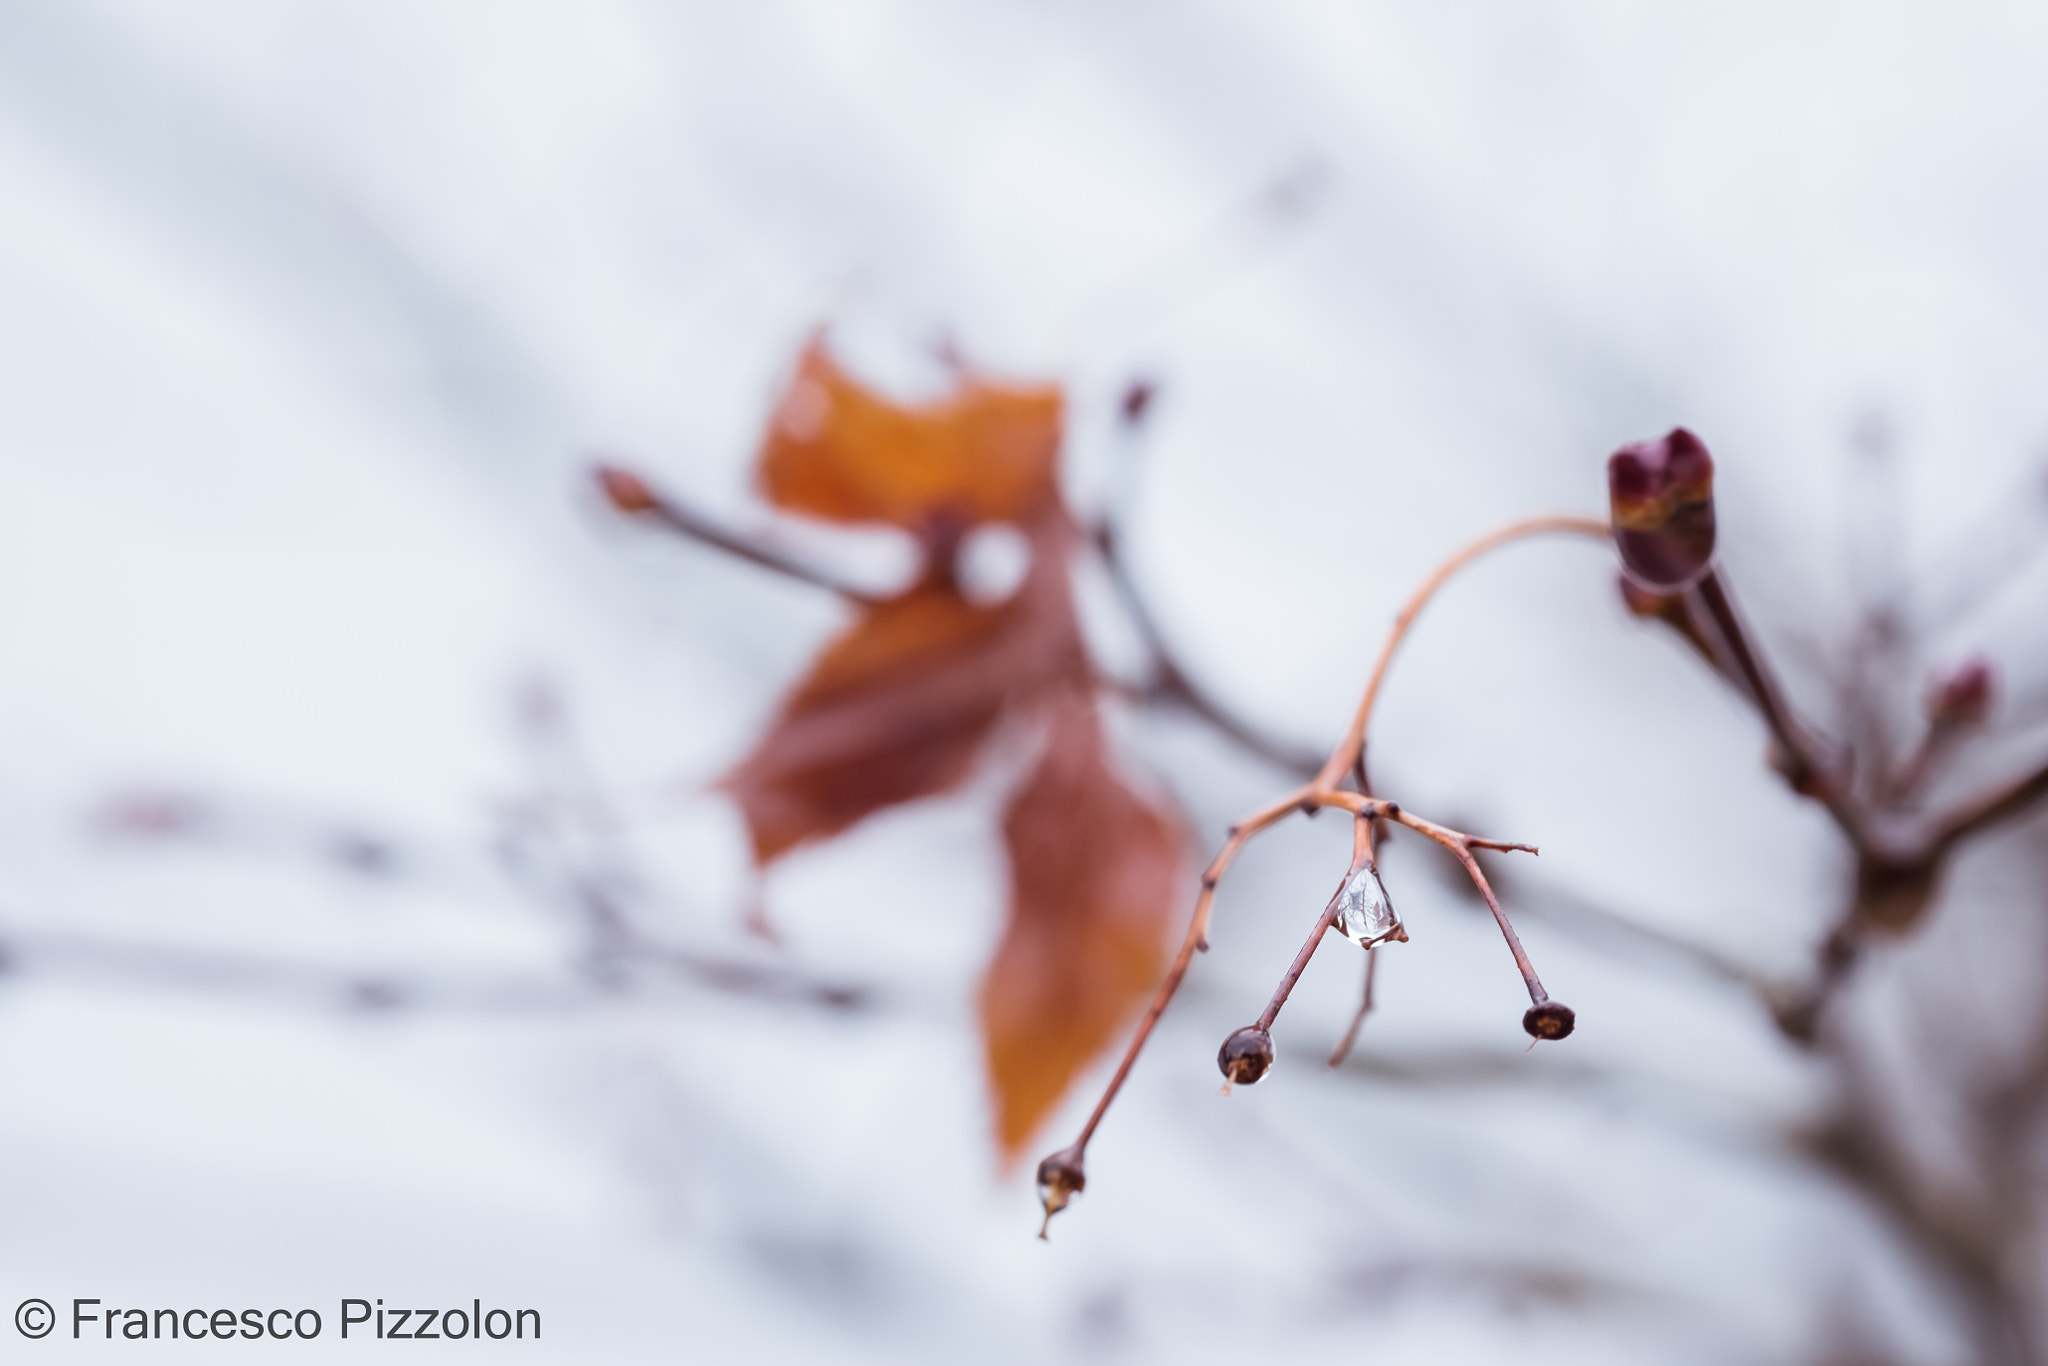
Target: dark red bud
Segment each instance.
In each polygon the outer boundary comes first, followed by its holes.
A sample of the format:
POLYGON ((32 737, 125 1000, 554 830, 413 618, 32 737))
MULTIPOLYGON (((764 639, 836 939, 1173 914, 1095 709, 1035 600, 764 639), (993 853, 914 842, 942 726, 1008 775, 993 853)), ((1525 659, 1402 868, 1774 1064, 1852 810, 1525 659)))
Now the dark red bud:
POLYGON ((1234 1084, 1250 1085, 1260 1080, 1270 1068, 1275 1056, 1269 1031, 1255 1026, 1248 1026, 1230 1035, 1219 1050, 1218 1061, 1221 1072, 1228 1081, 1234 1084))
POLYGON ((1682 590, 1700 579, 1710 566, 1715 544, 1715 520, 1712 496, 1713 462, 1704 444, 1685 428, 1675 428, 1662 439, 1623 446, 1608 461, 1612 528, 1625 570, 1643 587, 1666 594, 1682 590))
POLYGON ((651 512, 659 509, 660 501, 649 485, 637 474, 619 467, 600 465, 593 472, 604 494, 617 511, 631 515, 651 512))
POLYGON ((1037 1168, 1037 1184, 1039 1196, 1045 1212, 1039 1236, 1043 1239, 1052 1216, 1065 1208, 1074 1196, 1085 1189, 1086 1182, 1082 1149, 1078 1145, 1059 1151, 1045 1158, 1037 1168))
POLYGON ((1530 1008, 1523 1017, 1523 1026, 1526 1032, 1537 1040, 1560 1040, 1570 1035, 1575 1027, 1575 1013, 1568 1007, 1556 1001, 1546 1001, 1530 1008))
POLYGON ((1980 724, 1989 712, 1995 689, 1995 671, 1988 660, 1976 655, 1933 679, 1925 700, 1926 712, 1930 722, 1938 726, 1960 726, 1980 724))

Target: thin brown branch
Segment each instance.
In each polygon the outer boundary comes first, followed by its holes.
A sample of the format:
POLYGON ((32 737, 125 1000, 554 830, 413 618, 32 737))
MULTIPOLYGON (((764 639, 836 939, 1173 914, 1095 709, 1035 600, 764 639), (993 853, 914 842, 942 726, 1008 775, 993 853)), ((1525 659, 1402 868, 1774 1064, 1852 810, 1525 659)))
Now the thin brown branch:
POLYGON ((1544 516, 1515 522, 1469 543, 1438 566, 1402 607, 1369 677, 1364 694, 1346 734, 1323 765, 1312 784, 1319 788, 1333 788, 1362 756, 1371 715, 1392 659, 1418 615, 1440 588, 1459 571, 1489 551, 1518 540, 1545 534, 1572 534, 1607 540, 1610 534, 1607 522, 1578 516, 1544 516))
POLYGON ((1920 742, 1894 772, 1881 775, 1876 785, 1876 800, 1882 803, 1895 803, 1921 788, 1931 773, 1953 753, 1956 745, 1969 730, 1967 726, 1936 720, 1926 731, 1920 742))
POLYGON ((1308 937, 1277 986, 1273 995, 1253 1027, 1262 1031, 1270 1028, 1327 932, 1334 924, 1340 897, 1343 889, 1341 883, 1339 890, 1320 914, 1308 937))
POLYGON ((1810 732, 1792 715, 1759 650, 1754 646, 1716 566, 1692 590, 1732 657, 1740 679, 1775 741, 1787 781, 1795 790, 1822 803, 1857 848, 1866 851, 1873 847, 1868 824, 1863 813, 1846 792, 1832 766, 1818 751, 1810 732))
MULTIPOLYGON (((1351 863, 1306 941, 1277 987, 1265 1010, 1254 1024, 1255 1029, 1266 1030, 1270 1028, 1329 929, 1337 924, 1342 899, 1353 878, 1373 864, 1372 828, 1377 815, 1376 804, 1368 802, 1353 811, 1354 849, 1351 863)), ((1396 936, 1405 940, 1405 933, 1396 936)))
POLYGON ((1479 839, 1435 824, 1390 803, 1381 803, 1390 818, 1425 835, 1450 851, 1458 860, 1479 890, 1505 939, 1535 1006, 1543 1005, 1550 1000, 1523 946, 1472 852, 1475 847, 1501 851, 1539 852, 1534 846, 1479 839))
POLYGON ((2022 814, 2048 797, 2048 763, 2044 763, 2040 768, 1968 803, 1940 829, 1933 842, 1932 857, 1940 858, 1963 841, 1993 825, 2022 814))

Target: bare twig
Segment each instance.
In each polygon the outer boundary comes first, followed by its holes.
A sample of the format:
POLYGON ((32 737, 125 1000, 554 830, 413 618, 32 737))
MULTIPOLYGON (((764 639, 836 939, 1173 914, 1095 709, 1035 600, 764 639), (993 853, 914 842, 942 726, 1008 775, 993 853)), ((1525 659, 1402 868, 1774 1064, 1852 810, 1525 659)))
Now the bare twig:
POLYGON ((1859 850, 1871 844, 1868 822, 1806 730, 1791 714, 1759 650, 1753 645, 1724 585, 1718 566, 1714 568, 1692 590, 1733 658, 1740 679, 1776 743, 1786 779, 1795 791, 1820 801, 1859 850))
POLYGON ((1262 1030, 1269 1030, 1327 931, 1334 926, 1338 905, 1338 897, 1334 896, 1319 915, 1307 939, 1277 986, 1273 995, 1253 1027, 1262 1030))
POLYGON ((1993 825, 2024 813, 2048 797, 2048 762, 2044 762, 2040 768, 1968 802, 1940 828, 1933 841, 1930 854, 1938 859, 1961 843, 1993 825))
POLYGON ((1605 541, 1610 533, 1606 522, 1578 516, 1547 516, 1518 521, 1473 541, 1440 564, 1402 607, 1370 675, 1363 697, 1347 732, 1317 774, 1313 786, 1332 789, 1362 757, 1371 715, 1392 658, 1425 605, 1452 576, 1487 552, 1517 540, 1545 534, 1575 534, 1605 541))
MULTIPOLYGON (((1312 780, 1237 822, 1205 872, 1183 943, 1109 1082, 1074 1144, 1046 1158, 1038 1171, 1048 1221, 1084 1185, 1085 1150, 1164 1011, 1184 979, 1195 953, 1206 948, 1206 935, 1218 882, 1250 839, 1292 814, 1334 807, 1354 814, 1353 874, 1370 860, 1372 823, 1384 819, 1406 825, 1447 848, 1471 876, 1494 915, 1529 990, 1532 1005, 1523 1026, 1539 1038, 1561 1038, 1573 1028, 1569 1009, 1550 1001, 1513 928, 1473 856, 1474 849, 1536 851, 1532 846, 1476 838, 1406 813, 1399 805, 1366 795, 1365 744, 1372 710, 1397 648, 1428 601, 1456 572, 1494 548, 1540 534, 1570 534, 1607 539, 1607 524, 1587 517, 1557 516, 1522 520, 1471 542, 1438 566, 1402 607, 1376 661, 1350 727, 1312 780), (1345 791, 1339 785, 1355 776, 1362 791, 1345 791)), ((1338 906, 1334 897, 1320 917, 1254 1030, 1262 1031, 1272 1022, 1333 921, 1338 906)))
MULTIPOLYGON (((491 1013, 564 1010, 594 1005, 608 993, 603 985, 569 975, 334 970, 281 957, 0 927, 0 961, 9 972, 61 970, 212 992, 226 991, 289 1002, 357 1010, 428 1010, 491 1013)), ((835 1011, 858 1011, 872 1006, 872 993, 859 986, 819 979, 797 969, 753 963, 638 938, 632 946, 633 961, 655 971, 652 975, 680 979, 725 994, 802 1004, 835 1011)))
POLYGON ((657 491, 637 475, 618 467, 600 464, 594 474, 613 506, 623 513, 653 522, 665 529, 790 578, 831 591, 855 603, 868 604, 881 600, 828 570, 809 563, 717 522, 714 518, 668 494, 657 491))
POLYGON ((1503 935, 1525 983, 1533 1006, 1543 1006, 1549 999, 1525 950, 1472 852, 1477 849, 1539 853, 1534 846, 1479 839, 1429 822, 1390 803, 1383 803, 1387 815, 1439 843, 1456 857, 1479 890, 1503 935))

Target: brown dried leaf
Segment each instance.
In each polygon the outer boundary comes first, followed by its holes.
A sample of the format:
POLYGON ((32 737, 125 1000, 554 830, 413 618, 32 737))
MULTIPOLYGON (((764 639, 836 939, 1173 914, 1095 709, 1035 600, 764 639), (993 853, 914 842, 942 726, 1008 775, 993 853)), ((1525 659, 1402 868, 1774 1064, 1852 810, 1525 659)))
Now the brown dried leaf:
POLYGON ((894 600, 874 605, 824 651, 781 707, 761 743, 722 781, 747 816, 757 862, 765 864, 798 845, 837 834, 879 809, 950 789, 968 776, 979 749, 1006 708, 1037 695, 1058 678, 1077 679, 1086 672, 1056 538, 1046 536, 1025 582, 1010 600, 994 608, 975 607, 948 585, 927 583, 894 600))
POLYGON ((1003 827, 1014 879, 1010 922, 982 981, 980 1004, 988 1066, 997 1104, 996 1137, 1005 1157, 1015 1157, 1082 1068, 1101 1050, 1160 979, 1164 931, 1173 910, 1183 865, 1180 832, 1174 824, 1130 789, 1113 773, 1094 707, 1074 700, 1054 705, 1044 750, 1034 773, 1012 797, 1003 827))

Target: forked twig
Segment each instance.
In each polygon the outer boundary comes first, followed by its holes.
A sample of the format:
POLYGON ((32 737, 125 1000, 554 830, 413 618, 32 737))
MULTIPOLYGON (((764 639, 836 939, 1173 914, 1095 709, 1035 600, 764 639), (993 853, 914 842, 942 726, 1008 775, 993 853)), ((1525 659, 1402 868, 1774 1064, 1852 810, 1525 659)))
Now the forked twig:
MULTIPOLYGON (((1372 822, 1383 818, 1410 827, 1451 851, 1475 882, 1501 929, 1533 1002, 1523 1026, 1537 1038, 1561 1038, 1572 1030, 1570 1009, 1551 1001, 1472 852, 1477 849, 1536 852, 1532 846, 1481 839, 1417 817, 1393 803, 1339 787, 1350 776, 1362 779, 1370 718, 1394 655, 1424 607, 1451 577, 1487 552, 1512 542, 1544 534, 1572 534, 1607 541, 1608 523, 1585 517, 1549 516, 1515 522, 1468 544, 1438 566, 1401 608, 1375 663, 1348 729, 1312 780, 1238 821, 1205 871, 1183 943, 1076 1142, 1042 1161, 1037 1176, 1047 1221, 1085 1187, 1084 1151, 1126 1080, 1138 1056, 1185 977, 1195 953, 1207 947, 1207 930, 1219 881, 1249 840, 1292 814, 1332 807, 1350 811, 1356 820, 1352 874, 1370 863, 1372 822)), ((1227 1078, 1255 1082, 1272 1058, 1268 1029, 1338 912, 1335 899, 1325 908, 1258 1022, 1232 1036, 1219 1059, 1227 1078)))

